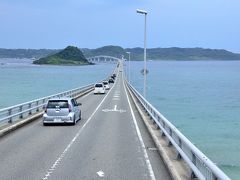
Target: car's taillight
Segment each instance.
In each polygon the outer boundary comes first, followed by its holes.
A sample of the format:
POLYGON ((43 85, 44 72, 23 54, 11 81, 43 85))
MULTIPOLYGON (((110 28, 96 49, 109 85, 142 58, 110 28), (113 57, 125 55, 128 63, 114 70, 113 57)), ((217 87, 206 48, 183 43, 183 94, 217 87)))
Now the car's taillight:
POLYGON ((70 104, 68 104, 69 112, 72 112, 72 109, 70 104))

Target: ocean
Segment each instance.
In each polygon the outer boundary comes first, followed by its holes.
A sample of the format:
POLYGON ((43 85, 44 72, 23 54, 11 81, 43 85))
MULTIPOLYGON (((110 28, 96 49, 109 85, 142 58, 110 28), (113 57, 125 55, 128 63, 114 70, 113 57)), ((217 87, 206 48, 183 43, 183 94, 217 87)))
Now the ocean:
POLYGON ((39 98, 54 94, 75 88, 83 86, 100 81, 109 76, 115 66, 114 64, 100 64, 92 66, 57 66, 45 65, 41 66, 32 64, 32 60, 26 59, 0 59, 0 109, 39 98))
MULTIPOLYGON (((233 179, 240 179, 240 89, 240 61, 156 61, 158 62, 150 61, 147 68, 149 72, 147 76, 147 100, 150 102, 192 142, 215 163, 227 174, 233 179)), ((143 90, 143 77, 140 72, 143 67, 143 62, 132 62, 130 68, 130 81, 142 94, 143 90)), ((128 63, 126 69, 128 74, 128 63)))
MULTIPOLYGON (((148 61, 148 68, 149 72, 147 76, 147 99, 192 142, 227 174, 233 179, 240 179, 240 86, 240 61, 148 61)), ((101 64, 93 66, 44 66, 32 65, 30 59, 0 59, 0 108, 2 108, 28 101, 92 83, 101 80, 110 74, 114 68, 114 64, 101 64)), ((141 93, 143 90, 143 77, 140 72, 143 67, 143 62, 131 62, 130 75, 130 81, 141 93)), ((128 61, 125 67, 128 76, 128 61)))

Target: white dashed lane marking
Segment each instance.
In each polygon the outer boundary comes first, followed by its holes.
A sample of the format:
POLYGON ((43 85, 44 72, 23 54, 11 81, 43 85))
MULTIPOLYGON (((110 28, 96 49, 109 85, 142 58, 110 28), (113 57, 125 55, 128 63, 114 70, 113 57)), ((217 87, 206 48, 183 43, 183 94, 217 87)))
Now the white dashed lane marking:
POLYGON ((116 91, 115 93, 114 91, 113 99, 111 100, 115 101, 119 101, 120 99, 120 91, 116 91))
POLYGON ((86 126, 90 121, 94 115, 98 110, 108 96, 113 88, 108 92, 108 93, 103 99, 92 114, 91 115, 82 127, 77 133, 68 145, 64 150, 62 153, 54 163, 47 171, 43 178, 41 179, 43 180, 47 180, 49 179, 51 175, 57 167, 59 165, 66 154, 71 147, 79 136, 86 126))

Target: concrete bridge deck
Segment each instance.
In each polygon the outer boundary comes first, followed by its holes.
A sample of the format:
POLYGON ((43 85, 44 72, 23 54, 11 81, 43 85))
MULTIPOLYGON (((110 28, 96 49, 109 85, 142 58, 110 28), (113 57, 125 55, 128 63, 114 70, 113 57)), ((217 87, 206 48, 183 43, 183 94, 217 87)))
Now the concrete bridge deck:
POLYGON ((43 126, 41 118, 7 135, 0 139, 0 180, 16 179, 20 180, 35 179, 54 179, 58 180, 63 179, 123 179, 152 180, 157 179, 166 180, 171 179, 169 174, 152 140, 135 107, 130 98, 123 81, 122 72, 120 72, 115 83, 105 95, 95 95, 91 92, 77 100, 82 103, 82 119, 74 126, 43 126))

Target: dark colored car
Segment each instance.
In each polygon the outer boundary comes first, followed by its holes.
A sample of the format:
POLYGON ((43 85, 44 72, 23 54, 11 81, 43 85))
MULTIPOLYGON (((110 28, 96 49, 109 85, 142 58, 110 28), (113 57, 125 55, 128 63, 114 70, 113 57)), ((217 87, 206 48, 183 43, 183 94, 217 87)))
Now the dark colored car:
POLYGON ((108 82, 110 83, 114 83, 114 81, 111 77, 108 82))

